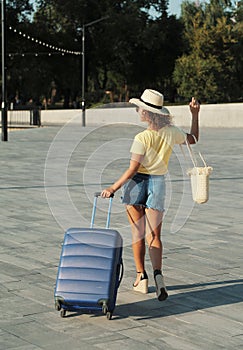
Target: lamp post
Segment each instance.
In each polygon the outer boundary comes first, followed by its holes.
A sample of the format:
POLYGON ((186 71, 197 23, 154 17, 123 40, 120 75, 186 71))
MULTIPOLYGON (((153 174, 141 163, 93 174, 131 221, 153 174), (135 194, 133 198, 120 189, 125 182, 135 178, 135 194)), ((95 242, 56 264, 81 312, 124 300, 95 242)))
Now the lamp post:
POLYGON ((1 17, 2 27, 1 25, 2 31, 2 98, 1 111, 2 131, 2 136, 1 134, 2 141, 8 141, 7 122, 7 109, 6 88, 6 25, 5 21, 6 9, 6 0, 2 0, 1 3, 1 17))
POLYGON ((81 104, 82 108, 82 126, 86 126, 85 110, 86 110, 85 91, 85 28, 92 25, 97 23, 108 18, 110 16, 106 16, 101 18, 83 25, 82 28, 82 100, 81 104))

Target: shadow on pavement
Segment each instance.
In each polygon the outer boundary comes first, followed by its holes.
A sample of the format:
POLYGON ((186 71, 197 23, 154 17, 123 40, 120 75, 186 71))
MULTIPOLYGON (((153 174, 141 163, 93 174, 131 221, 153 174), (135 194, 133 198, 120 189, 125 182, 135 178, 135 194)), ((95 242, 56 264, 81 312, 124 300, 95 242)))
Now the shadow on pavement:
POLYGON ((202 310, 224 305, 230 305, 239 303, 243 301, 243 279, 238 280, 225 281, 191 285, 174 286, 168 289, 168 291, 177 289, 178 288, 182 289, 193 288, 201 288, 198 290, 188 291, 169 296, 167 300, 163 302, 159 302, 156 298, 123 305, 118 305, 115 310, 114 319, 119 318, 134 317, 138 320, 158 318, 192 312, 198 310, 202 310), (231 283, 231 285, 216 287, 217 288, 201 289, 207 286, 222 284, 228 284, 231 283))
MULTIPOLYGON (((199 310, 207 309, 219 306, 236 304, 242 302, 243 302, 243 279, 238 280, 230 280, 188 285, 180 285, 168 287, 168 293, 170 290, 200 288, 199 290, 192 290, 172 295, 170 295, 166 301, 160 302, 155 298, 127 304, 117 305, 113 315, 112 320, 125 319, 123 318, 134 317, 138 320, 154 319, 169 316, 183 314, 199 310), (224 286, 206 289, 207 286, 219 285, 224 284, 224 286)), ((101 313, 94 313, 87 311, 81 312, 68 312, 65 318, 72 318, 84 314, 88 314, 92 317, 107 317, 101 313)), ((154 293, 156 289, 150 288, 148 293, 154 293)))

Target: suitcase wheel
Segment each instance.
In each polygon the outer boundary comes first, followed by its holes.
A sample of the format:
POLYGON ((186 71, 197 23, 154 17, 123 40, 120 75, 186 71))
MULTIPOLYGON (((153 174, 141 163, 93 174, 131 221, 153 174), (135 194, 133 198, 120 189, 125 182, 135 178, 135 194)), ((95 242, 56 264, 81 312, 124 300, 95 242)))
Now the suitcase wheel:
POLYGON ((106 315, 107 319, 110 320, 111 320, 112 317, 112 313, 111 312, 107 312, 106 315))
POLYGON ((65 317, 66 313, 66 310, 62 309, 60 313, 60 315, 62 318, 65 317))
POLYGON ((102 312, 105 314, 107 314, 108 310, 108 308, 106 304, 107 303, 103 303, 102 308, 102 312))
POLYGON ((59 310, 60 312, 61 308, 59 301, 55 301, 55 308, 58 312, 59 310))
POLYGON ((111 313, 108 309, 108 307, 105 301, 102 306, 102 309, 103 315, 104 313, 109 321, 112 317, 112 311, 111 313))

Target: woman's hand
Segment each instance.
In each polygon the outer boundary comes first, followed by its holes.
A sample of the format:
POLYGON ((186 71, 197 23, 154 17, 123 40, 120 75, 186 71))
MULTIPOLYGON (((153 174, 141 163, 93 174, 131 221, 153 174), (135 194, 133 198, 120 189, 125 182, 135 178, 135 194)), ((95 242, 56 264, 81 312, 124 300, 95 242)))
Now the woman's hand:
POLYGON ((106 198, 110 198, 112 194, 114 194, 115 191, 110 187, 109 188, 102 190, 101 195, 101 197, 106 198))
POLYGON ((189 104, 190 110, 193 116, 197 116, 200 110, 200 105, 198 101, 193 97, 192 98, 192 99, 190 103, 189 104))
POLYGON ((187 134, 187 139, 190 144, 194 144, 196 142, 195 139, 198 141, 199 137, 199 123, 198 121, 199 117, 200 105, 198 101, 193 97, 192 98, 192 99, 190 103, 189 102, 189 106, 192 116, 191 127, 190 132, 191 133, 187 134))

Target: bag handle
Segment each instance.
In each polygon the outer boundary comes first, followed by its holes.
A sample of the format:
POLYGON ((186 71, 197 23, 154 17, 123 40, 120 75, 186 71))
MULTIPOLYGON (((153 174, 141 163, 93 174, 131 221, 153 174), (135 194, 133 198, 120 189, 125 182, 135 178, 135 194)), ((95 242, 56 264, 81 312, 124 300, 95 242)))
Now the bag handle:
MULTIPOLYGON (((185 141, 185 142, 187 146, 187 148, 189 152, 190 157, 194 167, 198 167, 198 164, 195 154, 192 149, 189 142, 188 143, 187 137, 185 141)), ((205 160, 201 153, 202 152, 198 152, 199 155, 205 167, 207 167, 206 161, 205 160)), ((185 159, 186 159, 184 151, 181 144, 180 145, 181 149, 185 159)), ((197 142, 197 140, 195 136, 196 135, 191 134, 194 139, 196 145, 197 142)))
POLYGON ((186 145, 189 152, 190 157, 192 162, 195 168, 196 166, 197 168, 197 161, 194 153, 187 139, 186 140, 186 145))

